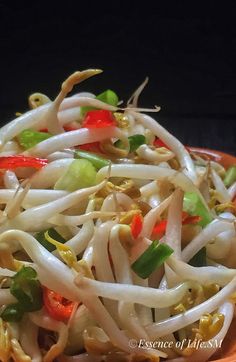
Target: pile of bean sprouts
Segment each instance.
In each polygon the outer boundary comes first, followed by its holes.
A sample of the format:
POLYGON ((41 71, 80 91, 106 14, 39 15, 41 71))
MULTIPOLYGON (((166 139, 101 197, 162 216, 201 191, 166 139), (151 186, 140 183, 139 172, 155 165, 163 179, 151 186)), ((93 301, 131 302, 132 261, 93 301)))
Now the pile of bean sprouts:
MULTIPOLYGON (((1 170, 0 209, 0 308, 16 301, 6 281, 16 273, 10 261, 15 258, 22 264, 34 268, 42 285, 77 303, 70 319, 66 323, 54 320, 43 307, 40 311, 25 314, 21 322, 4 324, 13 347, 11 358, 20 361, 47 362, 56 360, 63 362, 120 361, 167 361, 171 362, 208 361, 218 349, 214 343, 208 348, 178 348, 178 341, 197 338, 201 319, 205 316, 212 317, 212 327, 220 315, 223 319, 222 325, 209 340, 222 341, 227 334, 233 318, 236 287, 236 249, 235 210, 225 207, 219 215, 212 206, 212 194, 219 205, 230 203, 236 196, 236 183, 227 189, 221 179, 225 171, 223 166, 192 153, 151 116, 144 113, 157 112, 158 108, 147 110, 138 107, 138 98, 145 85, 146 80, 136 91, 126 105, 111 106, 96 99, 93 93, 79 93, 69 96, 74 86, 99 71, 89 70, 72 74, 63 84, 60 93, 53 102, 43 94, 32 95, 29 100, 31 109, 10 122, 0 129, 0 157, 20 154, 48 159, 48 164, 39 170, 27 169, 1 170), (54 185, 67 170, 73 160, 75 147, 89 143, 122 140, 123 144, 127 145, 128 137, 139 133, 146 137, 147 143, 139 147, 134 154, 118 155, 104 147, 104 155, 113 163, 98 170, 96 185, 71 192, 54 189, 54 185), (174 251, 161 268, 154 271, 148 279, 142 279, 133 272, 131 265, 152 243, 152 230, 155 224, 167 217, 166 231, 160 242, 168 244, 174 251), (76 255, 81 271, 73 269, 64 262, 57 251, 50 252, 35 239, 35 234, 53 227, 65 236, 67 245, 76 255), (197 192, 214 220, 203 228, 198 225, 182 225, 183 196, 185 192, 197 192), (102 129, 90 129, 82 127, 81 107, 88 106, 115 112, 124 120, 124 124, 102 129), (26 151, 17 143, 17 136, 25 129, 40 130, 46 127, 53 136, 26 151), (143 213, 143 229, 137 239, 132 238, 128 221, 136 211, 143 213), (207 251, 207 267, 194 267, 187 263, 204 246, 207 251), (151 342, 172 341, 172 348, 139 348, 140 339, 151 342), (38 337, 43 330, 44 340, 52 338, 54 343, 42 348, 38 337), (156 137, 160 138, 168 148, 156 148, 151 145, 156 137), (77 129, 67 132, 63 129, 64 125, 72 125, 77 129), (130 340, 136 340, 138 345, 131 345, 130 340)), ((2 341, 1 329, 0 350, 5 348, 2 341)))

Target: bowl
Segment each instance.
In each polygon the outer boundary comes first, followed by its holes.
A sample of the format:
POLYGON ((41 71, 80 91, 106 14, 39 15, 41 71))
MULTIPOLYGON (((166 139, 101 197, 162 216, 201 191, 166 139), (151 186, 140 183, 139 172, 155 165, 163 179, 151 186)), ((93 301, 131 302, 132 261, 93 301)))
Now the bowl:
MULTIPOLYGON (((229 330, 222 344, 222 348, 215 353, 211 358, 210 361, 215 362, 236 362, 236 340, 235 336, 236 326, 236 318, 234 318, 232 322, 229 330)), ((188 147, 189 151, 196 153, 203 157, 208 159, 213 160, 221 164, 226 168, 234 164, 236 165, 236 157, 232 155, 219 151, 209 149, 193 147, 188 147)))

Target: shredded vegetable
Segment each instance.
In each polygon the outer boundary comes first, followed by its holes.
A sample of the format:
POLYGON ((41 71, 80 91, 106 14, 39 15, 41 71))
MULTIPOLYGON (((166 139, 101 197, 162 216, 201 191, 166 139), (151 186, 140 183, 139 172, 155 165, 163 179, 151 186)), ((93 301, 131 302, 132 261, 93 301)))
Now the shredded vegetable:
POLYGON ((236 209, 235 205, 236 187, 236 165, 226 168, 216 160, 212 161, 183 144, 156 120, 155 115, 160 108, 147 109, 139 107, 139 97, 147 82, 147 77, 122 107, 116 92, 108 89, 97 95, 86 92, 69 93, 83 81, 102 72, 98 68, 74 72, 63 82, 59 93, 54 99, 41 93, 34 93, 29 98, 30 109, 2 127, 0 133, 0 361, 18 361, 52 362, 57 361, 100 361, 104 362, 133 361, 208 361, 227 337, 235 312, 236 276, 236 209), (195 347, 191 344, 200 340, 213 344, 211 348, 195 347))

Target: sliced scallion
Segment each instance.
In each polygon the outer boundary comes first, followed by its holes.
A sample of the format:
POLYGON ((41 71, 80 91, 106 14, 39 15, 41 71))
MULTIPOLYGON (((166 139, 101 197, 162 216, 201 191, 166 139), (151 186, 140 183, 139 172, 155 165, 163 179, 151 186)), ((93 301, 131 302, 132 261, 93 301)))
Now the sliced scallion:
POLYGON ((152 272, 163 264, 174 251, 173 250, 173 249, 166 244, 162 243, 160 243, 157 241, 153 241, 151 245, 145 251, 131 266, 132 270, 140 277, 144 279, 148 278, 152 272))

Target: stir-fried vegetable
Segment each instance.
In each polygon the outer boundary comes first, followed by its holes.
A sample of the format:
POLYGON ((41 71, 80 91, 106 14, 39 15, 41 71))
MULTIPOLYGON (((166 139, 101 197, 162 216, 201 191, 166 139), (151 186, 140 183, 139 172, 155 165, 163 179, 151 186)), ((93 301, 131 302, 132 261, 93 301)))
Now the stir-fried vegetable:
POLYGON ((176 359, 180 354, 182 359, 209 361, 216 348, 192 348, 188 340, 198 341, 213 338, 221 342, 227 333, 234 314, 236 267, 234 255, 236 233, 235 228, 236 163, 226 171, 217 158, 212 160, 184 145, 147 112, 154 114, 159 108, 149 109, 139 108, 139 96, 148 79, 141 84, 123 108, 118 107, 118 97, 113 91, 107 90, 96 97, 91 93, 83 92, 70 97, 69 93, 75 85, 102 71, 95 69, 75 72, 64 81, 57 97, 52 101, 46 96, 35 94, 30 97, 31 110, 1 128, 0 137, 0 360, 30 361, 79 360, 144 360, 176 359), (183 342, 180 349, 174 346, 165 349, 155 346, 144 351, 130 345, 129 338, 164 341, 174 334, 183 342))
POLYGON ((67 322, 70 317, 73 310, 76 304, 76 302, 74 302, 70 301, 65 298, 64 298, 59 294, 54 291, 49 289, 45 287, 43 287, 43 300, 45 308, 49 315, 54 319, 60 321, 67 322))
POLYGON ((224 183, 226 187, 230 187, 236 180, 236 165, 229 167, 226 172, 224 179, 224 183))
POLYGON ((50 133, 42 132, 35 131, 31 129, 27 129, 23 131, 22 131, 17 138, 18 138, 19 143, 24 149, 28 149, 33 147, 37 144, 51 137, 52 136, 50 133))
POLYGON ((81 159, 85 159, 87 160, 98 170, 103 167, 108 166, 109 166, 110 162, 110 161, 95 154, 91 152, 87 152, 78 150, 75 153, 75 158, 81 159))
POLYGON ((166 244, 161 243, 161 244, 157 241, 153 241, 152 243, 138 259, 131 266, 134 272, 140 277, 144 279, 148 278, 152 272, 163 264, 174 251, 172 248, 171 248, 166 244))
MULTIPOLYGON (((47 240, 45 237, 45 231, 41 231, 35 235, 35 237, 41 245, 43 245, 47 250, 51 252, 55 250, 56 248, 56 246, 49 242, 47 240)), ((59 242, 63 244, 67 241, 53 228, 51 228, 47 230, 47 231, 49 235, 50 236, 54 239, 55 239, 59 242)))
POLYGON ((17 155, 13 156, 8 156, 0 157, 0 169, 14 170, 15 169, 21 167, 30 167, 34 168, 39 169, 46 165, 48 162, 48 160, 35 157, 31 157, 20 155, 17 155))
POLYGON ((204 227, 209 223, 211 222, 213 218, 212 217, 209 211, 207 210, 202 201, 197 193, 190 192, 186 192, 184 196, 184 201, 183 205, 184 211, 188 212, 191 215, 197 215, 201 217, 201 219, 198 224, 204 227))
POLYGON ((75 159, 70 165, 68 169, 65 174, 60 177, 56 183, 54 189, 57 190, 62 190, 73 191, 87 187, 93 186, 95 184, 96 174, 96 170, 91 162, 85 159, 75 159))

